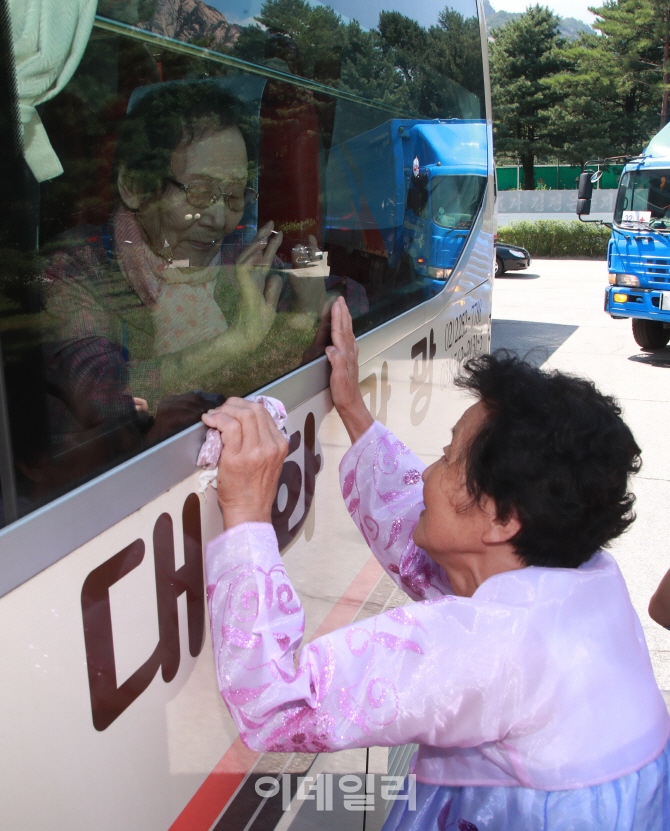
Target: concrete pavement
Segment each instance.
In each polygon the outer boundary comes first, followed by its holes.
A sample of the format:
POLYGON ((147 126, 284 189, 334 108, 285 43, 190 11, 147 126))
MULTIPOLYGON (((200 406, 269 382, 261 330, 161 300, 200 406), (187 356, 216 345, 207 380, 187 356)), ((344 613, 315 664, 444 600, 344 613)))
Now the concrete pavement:
POLYGON ((630 321, 615 321, 603 312, 604 289, 607 284, 607 269, 604 261, 534 260, 529 270, 509 273, 496 280, 493 298, 493 329, 492 348, 508 347, 523 355, 535 349, 530 356, 538 364, 591 378, 601 390, 618 398, 624 410, 624 416, 642 449, 643 468, 634 481, 637 519, 628 532, 612 544, 611 549, 621 567, 648 643, 657 680, 661 689, 670 690, 670 633, 648 618, 647 608, 650 597, 670 564, 670 442, 666 434, 666 418, 670 423, 670 346, 654 353, 642 352, 633 339, 630 321))

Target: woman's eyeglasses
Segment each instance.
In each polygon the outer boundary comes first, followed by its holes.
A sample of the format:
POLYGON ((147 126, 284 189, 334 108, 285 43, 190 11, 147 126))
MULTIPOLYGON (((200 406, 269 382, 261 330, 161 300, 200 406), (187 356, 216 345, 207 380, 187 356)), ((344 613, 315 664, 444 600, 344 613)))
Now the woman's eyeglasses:
POLYGON ((196 208, 207 208, 222 198, 226 207, 232 211, 239 212, 243 211, 257 200, 259 194, 255 189, 248 187, 238 187, 229 193, 223 191, 217 184, 205 182, 195 182, 185 185, 173 179, 167 180, 183 191, 189 204, 196 208))

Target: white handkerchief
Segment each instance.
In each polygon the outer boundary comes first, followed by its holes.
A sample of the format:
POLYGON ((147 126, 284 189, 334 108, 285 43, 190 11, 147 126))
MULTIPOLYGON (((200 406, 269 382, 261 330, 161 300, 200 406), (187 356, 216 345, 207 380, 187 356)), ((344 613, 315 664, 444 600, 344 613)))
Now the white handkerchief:
MULTIPOLYGON (((199 477, 199 492, 205 494, 208 486, 217 487, 218 464, 223 445, 220 432, 211 427, 207 432, 205 441, 200 450, 197 461, 197 465, 204 468, 199 477)), ((270 414, 279 430, 288 441, 289 437, 285 426, 287 419, 287 415, 284 405, 277 399, 267 396, 250 396, 247 400, 254 402, 261 403, 270 414)))

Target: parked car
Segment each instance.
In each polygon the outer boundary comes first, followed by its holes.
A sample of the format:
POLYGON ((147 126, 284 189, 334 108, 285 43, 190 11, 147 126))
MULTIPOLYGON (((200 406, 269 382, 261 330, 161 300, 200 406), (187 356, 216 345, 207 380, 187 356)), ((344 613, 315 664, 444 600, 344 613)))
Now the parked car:
POLYGON ((497 277, 509 270, 521 270, 529 267, 531 263, 531 257, 528 251, 521 247, 500 242, 496 242, 495 247, 496 258, 495 263, 495 276, 497 277))

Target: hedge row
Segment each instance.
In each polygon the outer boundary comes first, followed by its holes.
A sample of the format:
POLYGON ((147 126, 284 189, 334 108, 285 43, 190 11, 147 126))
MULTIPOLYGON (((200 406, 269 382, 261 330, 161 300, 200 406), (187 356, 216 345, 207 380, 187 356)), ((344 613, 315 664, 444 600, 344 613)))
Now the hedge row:
POLYGON ((597 259, 606 259, 607 245, 611 233, 609 228, 596 224, 586 224, 577 220, 569 221, 541 220, 532 221, 520 220, 498 229, 498 241, 522 246, 528 250, 533 257, 587 257, 597 259))

